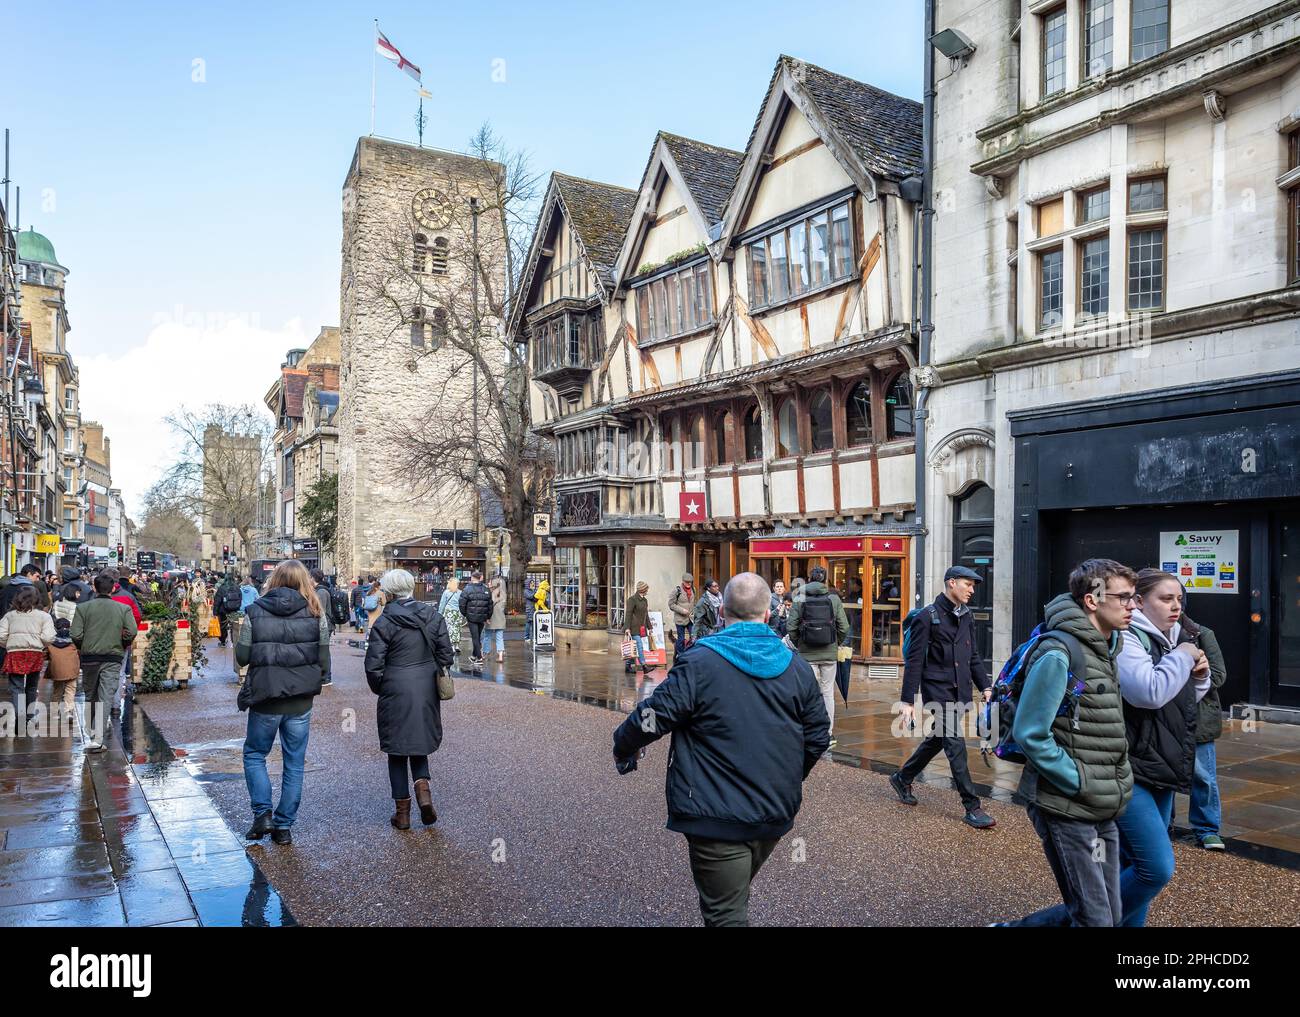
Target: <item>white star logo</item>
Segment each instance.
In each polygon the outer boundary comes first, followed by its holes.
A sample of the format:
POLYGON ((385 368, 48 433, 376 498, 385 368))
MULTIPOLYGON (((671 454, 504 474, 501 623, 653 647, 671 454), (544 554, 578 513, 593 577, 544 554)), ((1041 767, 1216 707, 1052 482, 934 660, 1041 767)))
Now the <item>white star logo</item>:
POLYGON ((699 503, 694 500, 690 500, 687 504, 688 515, 694 516, 699 513, 699 503))

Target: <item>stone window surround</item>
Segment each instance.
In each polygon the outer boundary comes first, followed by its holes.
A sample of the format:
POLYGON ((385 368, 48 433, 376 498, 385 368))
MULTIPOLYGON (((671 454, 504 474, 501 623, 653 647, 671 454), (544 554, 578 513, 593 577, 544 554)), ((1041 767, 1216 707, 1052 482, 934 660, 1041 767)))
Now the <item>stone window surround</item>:
MULTIPOLYGON (((1137 64, 1128 64, 1128 47, 1115 40, 1115 69, 1099 77, 1069 84, 1065 92, 1020 108, 1016 113, 975 130, 976 137, 983 145, 983 157, 970 166, 974 174, 995 179, 1009 176, 1020 162, 1117 123, 1125 123, 1162 105, 1172 108, 1192 95, 1199 102, 1202 93, 1263 63, 1276 63, 1281 70, 1286 68, 1285 59, 1300 49, 1300 25, 1293 16, 1300 12, 1300 0, 1288 8, 1266 20, 1265 12, 1253 14, 1201 36, 1197 36, 1137 64), (1113 89, 1119 92, 1114 102, 1093 116, 1057 130, 1033 130, 1036 121, 1113 89), (1256 37, 1266 40, 1258 50, 1249 45, 1256 37), (1244 46, 1246 55, 1234 59, 1231 53, 1244 46)), ((1054 5, 1050 1, 1029 7, 1031 14, 1054 5)), ((1022 59, 1038 59, 1036 53, 1022 53, 1022 59)))
MULTIPOLYGON (((1112 214, 1106 219, 1080 222, 1083 195, 1107 183, 1107 178, 1090 178, 1051 194, 1027 198, 1009 219, 1028 223, 1033 230, 1037 230, 1037 216, 1031 213, 1038 206, 1062 197, 1064 209, 1064 224, 1062 230, 1048 237, 1025 238, 1025 231, 1020 231, 1019 250, 1008 258, 1009 272, 1033 271, 1032 279, 1019 278, 1015 289, 1019 300, 1033 298, 1033 316, 1027 316, 1022 305, 1019 317, 1022 322, 1033 322, 1033 331, 1024 338, 1062 333, 1072 321, 1071 328, 1092 326, 1099 321, 1120 322, 1128 317, 1127 271, 1128 261, 1128 231, 1167 225, 1170 205, 1167 168, 1162 166, 1130 168, 1115 166, 1109 179, 1112 214), (1110 282, 1107 315, 1085 316, 1080 312, 1081 254, 1082 243, 1105 232, 1110 234, 1110 282), (1063 249, 1062 270, 1064 281, 1063 306, 1060 324, 1047 328, 1042 327, 1038 304, 1039 291, 1038 254, 1058 248, 1063 249), (1165 210, 1116 215, 1116 208, 1128 209, 1128 182, 1159 176, 1166 178, 1165 210), (1117 205, 1114 197, 1118 194, 1123 196, 1123 205, 1117 205), (1021 251, 1035 257, 1019 257, 1021 251), (1121 263, 1124 272, 1115 272, 1121 263)), ((1166 241, 1164 284, 1163 310, 1168 298, 1168 249, 1166 241)))

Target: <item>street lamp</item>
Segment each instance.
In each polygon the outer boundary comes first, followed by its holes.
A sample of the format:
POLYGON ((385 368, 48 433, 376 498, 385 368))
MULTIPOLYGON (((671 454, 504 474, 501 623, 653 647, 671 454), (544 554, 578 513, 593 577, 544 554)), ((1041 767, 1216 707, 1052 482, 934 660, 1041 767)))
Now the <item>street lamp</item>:
POLYGON ((45 390, 39 379, 38 375, 34 372, 29 372, 23 375, 23 392, 28 401, 37 406, 41 406, 44 402, 45 390))

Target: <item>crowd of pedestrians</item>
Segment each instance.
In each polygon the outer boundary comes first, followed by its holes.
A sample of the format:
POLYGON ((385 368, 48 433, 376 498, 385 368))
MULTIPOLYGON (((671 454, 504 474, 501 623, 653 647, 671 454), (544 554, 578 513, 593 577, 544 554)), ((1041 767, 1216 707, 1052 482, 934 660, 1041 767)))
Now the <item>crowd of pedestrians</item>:
MULTIPOLYGON (((1214 748, 1223 726, 1217 691, 1227 677, 1214 632, 1186 617, 1186 591, 1173 574, 1092 558, 1074 568, 1066 590, 1046 605, 1043 622, 995 677, 987 673, 975 637, 970 604, 982 577, 962 565, 947 569, 940 595, 905 617, 899 717, 908 735, 924 725, 917 747, 888 781, 900 803, 915 808, 914 782, 937 753, 945 753, 967 825, 986 832, 997 826, 983 808, 966 763, 970 717, 981 711, 984 748, 1023 764, 1020 790, 1062 902, 1004 925, 1144 925, 1150 904, 1175 876, 1171 829, 1174 794, 1190 794, 1192 830, 1206 850, 1223 850, 1214 748)), ((504 660, 505 582, 474 571, 462 589, 454 575, 439 583, 438 601, 416 599, 417 578, 401 568, 342 587, 293 560, 278 563, 260 590, 252 575, 135 577, 110 568, 93 575, 68 565, 56 576, 27 565, 0 588, 0 649, 16 724, 33 733, 42 676, 51 682, 51 712, 71 715, 79 677, 84 690, 87 751, 102 752, 123 669, 141 620, 141 600, 210 605, 220 643, 231 641, 242 678, 236 703, 247 715, 243 760, 252 816, 247 838, 287 845, 301 804, 313 702, 331 682, 331 636, 348 622, 365 635, 364 674, 375 697, 378 745, 386 756, 395 830, 410 830, 413 803, 424 825, 436 822, 429 758, 443 742, 442 701, 455 694, 450 679, 464 627, 468 629, 470 668, 481 668, 495 641, 498 662, 504 660), (265 762, 278 739, 284 764, 277 799, 265 762)), ((650 743, 668 734, 673 742, 666 789, 669 829, 684 835, 705 925, 747 925, 750 885, 801 808, 803 782, 819 760, 832 758, 837 673, 853 636, 844 604, 819 565, 789 591, 746 571, 725 585, 686 573, 667 599, 675 646, 671 670, 613 733, 613 756, 618 773, 632 772, 650 743)), ((627 667, 647 671, 652 631, 650 584, 640 581, 624 606, 627 667)))
POLYGON ((85 692, 81 719, 88 753, 104 752, 111 715, 119 712, 118 693, 130 671, 130 651, 142 617, 139 601, 144 590, 130 575, 108 567, 92 577, 88 570, 64 565, 57 576, 28 563, 5 581, 0 593, 0 667, 9 682, 9 709, 0 725, 8 737, 71 736, 76 721, 75 698, 79 680, 85 692), (41 681, 49 681, 49 705, 42 701, 41 681))
MULTIPOLYGON (((967 737, 978 732, 985 750, 1024 764, 1020 791, 1063 901, 1036 914, 999 924, 1142 926, 1151 903, 1174 876, 1172 813, 1175 792, 1190 795, 1189 823, 1201 848, 1223 851, 1214 744, 1223 727, 1217 691, 1227 676, 1215 633, 1186 617, 1186 593, 1177 576, 1155 569, 1134 570, 1114 561, 1093 558, 1075 567, 1066 590, 1046 605, 1044 621, 995 678, 985 671, 969 606, 982 577, 968 567, 952 566, 935 601, 909 613, 904 622, 904 667, 898 714, 905 735, 921 740, 889 782, 900 803, 916 807, 912 784, 938 752, 946 754, 967 825, 988 832, 997 825, 982 807, 967 765, 967 737)), ((667 786, 668 828, 684 834, 705 925, 746 924, 749 885, 798 810, 800 783, 818 759, 831 754, 836 667, 844 660, 851 629, 840 597, 818 565, 789 593, 749 572, 734 576, 723 591, 708 577, 698 598, 689 572, 667 599, 676 645, 672 671, 614 732, 614 760, 620 773, 634 771, 646 745, 667 733, 674 739, 667 786)), ((641 661, 648 587, 641 582, 626 606, 627 632, 635 648, 627 669, 641 661)))

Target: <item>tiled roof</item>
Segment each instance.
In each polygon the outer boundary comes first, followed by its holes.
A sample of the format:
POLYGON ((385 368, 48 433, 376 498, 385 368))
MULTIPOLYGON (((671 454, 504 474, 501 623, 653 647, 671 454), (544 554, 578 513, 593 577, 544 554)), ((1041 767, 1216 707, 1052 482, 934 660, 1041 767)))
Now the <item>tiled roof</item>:
POLYGON ((743 153, 665 132, 659 132, 677 165, 690 192, 711 226, 721 221, 723 209, 730 194, 743 159, 743 153))
MULTIPOLYGON (((829 123, 851 147, 869 171, 877 175, 899 180, 922 173, 922 107, 919 103, 789 56, 781 55, 774 71, 772 85, 786 67, 800 81, 829 123)), ((763 114, 761 109, 746 147, 752 144, 763 114)))
POLYGON ((556 172, 551 175, 565 208, 569 222, 583 245, 593 270, 599 275, 602 285, 611 286, 613 269, 632 215, 637 196, 633 190, 570 176, 556 172))
POLYGON ((303 397, 308 378, 308 371, 303 371, 286 369, 282 372, 283 378, 283 396, 285 408, 285 415, 293 419, 301 419, 303 415, 303 397))

